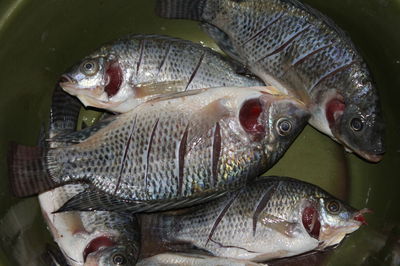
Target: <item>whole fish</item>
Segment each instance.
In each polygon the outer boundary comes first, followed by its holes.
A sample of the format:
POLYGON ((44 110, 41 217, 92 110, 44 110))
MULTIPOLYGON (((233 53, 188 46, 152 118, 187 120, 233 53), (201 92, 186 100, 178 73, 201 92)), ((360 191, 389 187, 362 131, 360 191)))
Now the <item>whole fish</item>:
POLYGON ((257 79, 238 74, 242 66, 234 61, 229 61, 218 53, 206 47, 192 42, 160 35, 131 35, 103 46, 85 58, 64 75, 60 84, 64 90, 77 97, 86 105, 105 109, 116 112, 127 112, 139 104, 148 100, 160 94, 212 87, 241 86, 261 86, 265 84, 257 79))
POLYGON ((203 27, 224 51, 247 66, 251 71, 267 83, 276 87, 282 91, 309 101, 311 113, 310 124, 340 143, 347 149, 372 162, 380 161, 384 152, 384 128, 377 91, 365 62, 348 36, 324 15, 312 8, 295 0, 158 0, 156 12, 161 16, 167 18, 180 18, 196 20, 204 23, 203 27))
POLYGON ((166 96, 140 105, 132 111, 101 121, 103 127, 94 133, 89 129, 90 137, 77 140, 73 134, 65 135, 65 141, 82 141, 77 144, 41 151, 36 148, 18 146, 14 146, 9 156, 11 180, 15 189, 22 186, 28 196, 31 191, 23 184, 35 182, 36 176, 47 174, 49 188, 66 183, 84 182, 91 184, 91 189, 79 194, 64 205, 60 211, 73 210, 112 210, 153 211, 169 209, 191 205, 220 196, 230 190, 236 189, 269 169, 283 154, 306 124, 309 114, 304 104, 294 98, 279 94, 271 87, 252 87, 242 90, 235 87, 223 87, 189 91, 166 96))
MULTIPOLYGON (((140 216, 141 230, 144 238, 142 243, 151 243, 155 246, 159 246, 170 252, 201 253, 211 256, 224 257, 232 259, 260 262, 272 259, 292 256, 314 250, 322 250, 328 247, 336 245, 342 241, 346 235, 353 232, 366 222, 363 214, 369 211, 365 209, 358 211, 317 186, 288 177, 262 177, 256 181, 241 189, 215 200, 189 209, 185 212, 169 212, 157 214, 144 214, 140 216)), ((147 252, 146 247, 142 245, 142 252, 147 252)))
MULTIPOLYGON (((43 215, 50 231, 61 252, 69 265, 73 266, 78 265, 122 265, 112 262, 120 260, 131 262, 125 265, 134 265, 139 255, 139 229, 136 218, 120 213, 96 211, 98 212, 92 212, 52 213, 58 209, 70 198, 87 189, 88 184, 69 184, 52 190, 39 195, 39 201, 43 215)), ((57 148, 60 144, 50 140, 58 135, 75 131, 76 126, 81 105, 77 99, 69 95, 58 86, 54 90, 52 101, 47 145, 52 148, 57 148)), ((62 261, 60 256, 51 256, 61 265, 66 265, 62 261)))

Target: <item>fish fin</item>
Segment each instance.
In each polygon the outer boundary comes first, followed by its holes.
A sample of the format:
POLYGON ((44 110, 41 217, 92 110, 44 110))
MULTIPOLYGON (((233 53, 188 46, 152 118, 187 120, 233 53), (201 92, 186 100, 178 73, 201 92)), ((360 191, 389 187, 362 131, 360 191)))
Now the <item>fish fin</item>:
POLYGON ((163 18, 186 19, 196 20, 200 21, 202 16, 203 10, 206 4, 206 0, 157 0, 156 3, 155 14, 163 18))
POLYGON ((41 256, 42 261, 46 264, 44 265, 53 266, 69 266, 69 265, 65 257, 60 249, 56 244, 54 245, 46 244, 46 249, 42 255, 41 256))
POLYGON ((227 191, 220 192, 208 193, 201 196, 167 200, 151 200, 143 201, 127 200, 119 198, 116 196, 106 193, 94 188, 90 188, 76 195, 70 199, 54 213, 57 213, 69 211, 91 211, 95 210, 104 211, 112 211, 136 213, 143 212, 155 212, 176 209, 190 206, 211 200, 224 195, 227 191))
POLYGON ((72 96, 66 92, 57 84, 53 92, 51 109, 50 112, 49 137, 51 138, 61 133, 71 132, 76 129, 78 117, 82 106, 80 102, 76 97, 72 96))
POLYGON ((150 82, 135 84, 135 95, 137 98, 141 98, 149 96, 152 96, 164 94, 180 92, 180 91, 184 91, 187 84, 187 80, 174 80, 174 81, 152 82, 150 82))
POLYGON ((187 142, 187 144, 189 151, 195 146, 205 139, 204 136, 206 136, 209 130, 213 127, 222 119, 231 115, 229 108, 225 104, 226 98, 220 98, 210 103, 202 108, 191 116, 189 120, 189 127, 190 133, 187 142))
POLYGON ((44 159, 44 149, 40 147, 30 147, 17 144, 12 142, 9 149, 8 156, 8 164, 9 180, 12 193, 17 197, 25 197, 35 195, 62 185, 55 183, 48 174, 46 170, 44 159))
POLYGON ((213 39, 220 49, 230 57, 243 64, 245 61, 240 57, 230 39, 228 35, 217 27, 208 23, 202 23, 200 26, 203 31, 213 39))
POLYGON ((208 90, 208 88, 204 88, 202 89, 198 89, 186 91, 181 92, 169 93, 163 95, 159 95, 145 102, 147 105, 147 103, 152 104, 157 102, 162 101, 170 100, 183 97, 195 95, 199 94, 207 90, 208 90))
POLYGON ((293 232, 296 226, 296 223, 294 223, 288 222, 280 218, 270 214, 264 213, 263 213, 259 215, 259 221, 265 226, 277 231, 278 232, 289 237, 294 237, 293 232))
POLYGON ((52 138, 47 140, 48 142, 52 142, 67 143, 65 144, 72 143, 79 143, 85 140, 103 128, 107 126, 116 119, 116 116, 112 116, 104 119, 98 122, 92 126, 87 127, 79 131, 73 132, 72 133, 60 134, 52 138))

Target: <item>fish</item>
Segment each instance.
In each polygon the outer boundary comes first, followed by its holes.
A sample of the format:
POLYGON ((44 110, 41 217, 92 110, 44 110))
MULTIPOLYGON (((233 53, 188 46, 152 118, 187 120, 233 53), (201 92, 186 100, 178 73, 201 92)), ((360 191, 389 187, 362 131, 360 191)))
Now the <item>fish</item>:
POLYGON ((177 92, 212 87, 221 87, 234 86, 238 87, 261 86, 265 85, 262 81, 256 78, 240 74, 242 65, 232 60, 228 60, 220 54, 207 47, 188 41, 161 35, 130 35, 104 45, 73 66, 63 76, 59 86, 72 95, 77 96, 85 106, 91 106, 119 113, 127 112, 133 109, 138 105, 161 94, 177 92))
POLYGON ((308 103, 311 113, 310 124, 345 147, 346 151, 352 152, 371 162, 380 162, 385 151, 385 127, 381 110, 378 92, 370 71, 366 63, 347 34, 325 15, 307 5, 295 0, 157 0, 156 13, 163 18, 188 19, 202 22, 202 27, 224 52, 246 66, 249 70, 268 84, 274 86, 283 92, 297 97, 308 103))
MULTIPOLYGON (((364 214, 370 212, 368 209, 357 210, 315 185, 292 178, 279 176, 261 176, 255 181, 240 189, 225 195, 219 199, 180 211, 149 214, 139 214, 139 221, 143 236, 142 243, 150 243, 163 248, 162 254, 172 252, 179 252, 185 254, 198 254, 241 261, 260 262, 292 256, 315 250, 324 250, 330 247, 338 245, 347 235, 359 229, 361 225, 366 224, 364 214)), ((148 252, 153 253, 146 246, 142 246, 142 256, 148 252)))
POLYGON ((20 196, 28 196, 38 192, 30 190, 39 175, 43 178, 49 180, 47 189, 67 183, 88 183, 92 187, 88 190, 78 194, 61 207, 59 211, 86 210, 145 212, 156 211, 188 206, 220 197, 229 190, 237 189, 269 169, 285 152, 307 123, 309 113, 304 103, 294 98, 280 94, 272 87, 250 87, 243 91, 235 87, 224 87, 195 90, 167 95, 142 104, 130 112, 113 116, 102 121, 106 125, 94 133, 88 128, 91 135, 80 140, 71 134, 65 136, 64 141, 71 139, 78 143, 52 149, 41 149, 19 145, 11 147, 9 157, 10 178, 14 193, 20 196))
POLYGON ((179 253, 170 253, 164 253, 158 254, 141 260, 135 265, 140 266, 167 266, 171 265, 180 266, 195 266, 197 265, 202 266, 263 266, 267 264, 255 263, 247 261, 234 260, 226 258, 216 257, 203 255, 199 254, 179 253))
MULTIPOLYGON (((138 223, 136 217, 123 213, 101 212, 87 212, 53 213, 55 211, 73 196, 84 191, 89 186, 86 184, 68 184, 37 195, 38 196, 41 209, 45 221, 58 247, 49 250, 48 258, 54 261, 54 265, 94 265, 98 266, 103 265, 123 265, 112 262, 118 260, 128 261, 132 264, 124 264, 126 265, 133 265, 138 260, 140 244, 140 233, 138 223)), ((57 137, 55 136, 75 132, 81 105, 79 101, 65 92, 57 85, 54 90, 50 112, 49 127, 47 134, 46 142, 39 143, 39 145, 46 145, 51 148, 59 147, 60 143, 50 140, 57 137)))

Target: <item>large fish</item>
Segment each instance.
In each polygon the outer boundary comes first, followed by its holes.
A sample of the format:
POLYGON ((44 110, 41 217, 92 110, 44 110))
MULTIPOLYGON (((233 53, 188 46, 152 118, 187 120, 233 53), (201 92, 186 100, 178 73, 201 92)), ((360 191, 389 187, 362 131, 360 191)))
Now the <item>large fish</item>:
MULTIPOLYGON (((72 197, 85 190, 89 186, 85 184, 69 184, 52 190, 39 195, 39 201, 43 215, 50 231, 62 254, 54 258, 62 265, 66 263, 59 262, 63 255, 68 264, 72 266, 85 265, 94 265, 98 266, 105 265, 123 265, 112 262, 120 260, 131 263, 126 265, 134 265, 138 257, 140 244, 139 229, 136 218, 123 214, 112 212, 87 212, 53 213, 59 209, 64 203, 72 197)), ((69 95, 58 86, 54 89, 50 114, 50 118, 48 136, 50 140, 47 142, 48 146, 54 148, 58 147, 59 143, 50 141, 59 134, 64 134, 75 131, 81 105, 77 99, 69 95)))
POLYGON ((74 66, 64 75, 61 84, 64 90, 77 97, 86 105, 105 109, 116 112, 127 112, 139 104, 161 94, 211 87, 242 86, 264 86, 260 80, 235 73, 242 70, 241 64, 230 61, 211 49, 192 42, 165 36, 151 35, 133 35, 121 39, 101 47, 74 66))
MULTIPOLYGON (((239 190, 202 205, 179 211, 159 214, 144 214, 139 217, 140 221, 144 245, 150 245, 158 247, 165 252, 175 252, 198 253, 205 255, 230 258, 230 259, 260 262, 272 259, 292 256, 314 250, 321 250, 336 245, 342 241, 346 235, 353 232, 366 222, 363 214, 369 211, 365 209, 358 211, 317 186, 291 178, 283 177, 261 177, 256 181, 239 190)), ((142 252, 152 252, 152 250, 146 250, 146 246, 142 246, 142 252)), ((187 261, 194 259, 188 256, 187 261)))
POLYGON ((203 22, 205 30, 227 54, 242 62, 255 74, 266 82, 285 92, 310 101, 311 116, 310 124, 365 159, 375 162, 380 161, 384 152, 384 129, 377 92, 366 64, 348 36, 324 15, 312 8, 295 0, 157 0, 157 12, 161 17, 191 19, 203 22))
POLYGON ((81 141, 77 144, 41 151, 36 148, 15 145, 9 156, 10 179, 16 194, 27 195, 41 191, 32 191, 29 183, 36 182, 37 176, 43 177, 47 174, 48 188, 67 183, 85 182, 91 184, 93 189, 79 194, 67 203, 61 210, 111 210, 152 211, 169 209, 206 201, 242 186, 267 170, 281 157, 307 122, 309 114, 304 104, 294 98, 279 94, 271 87, 253 87, 242 90, 234 87, 195 90, 166 96, 140 105, 132 111, 101 121, 96 125, 100 129, 96 132, 88 128, 89 137, 78 131, 78 138, 73 134, 66 135, 64 141, 81 141))

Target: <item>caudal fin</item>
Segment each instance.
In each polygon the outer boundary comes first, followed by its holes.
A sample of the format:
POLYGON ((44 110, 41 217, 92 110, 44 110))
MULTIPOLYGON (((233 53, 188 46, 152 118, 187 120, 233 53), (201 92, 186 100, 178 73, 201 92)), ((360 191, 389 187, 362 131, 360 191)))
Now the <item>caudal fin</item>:
POLYGON ((155 11, 157 15, 164 18, 179 19, 187 19, 201 21, 202 19, 202 15, 206 0, 156 0, 156 6, 155 11))
POLYGON ((9 181, 12 193, 17 197, 23 197, 32 196, 47 191, 60 185, 55 183, 48 174, 44 162, 43 149, 40 147, 28 147, 11 142, 8 154, 8 163, 9 181))

